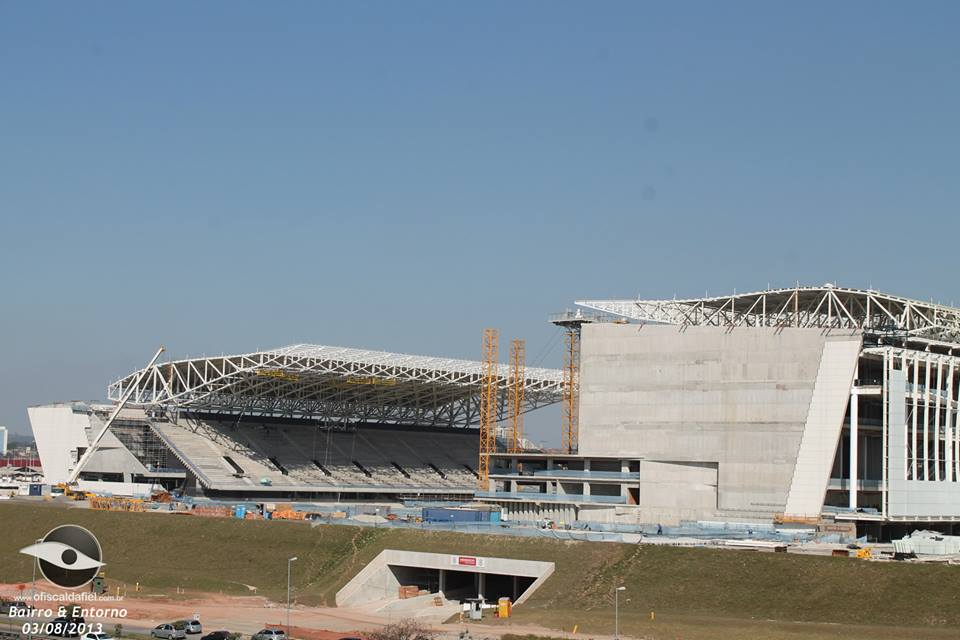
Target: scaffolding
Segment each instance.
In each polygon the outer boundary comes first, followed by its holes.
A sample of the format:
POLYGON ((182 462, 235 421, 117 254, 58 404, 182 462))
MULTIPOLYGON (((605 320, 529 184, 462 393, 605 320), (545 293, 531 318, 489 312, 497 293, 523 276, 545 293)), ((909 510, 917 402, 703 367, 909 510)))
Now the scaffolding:
POLYGON ((498 411, 498 401, 499 365, 498 361, 499 333, 497 329, 484 329, 483 340, 483 351, 480 405, 480 439, 478 473, 478 486, 481 491, 489 491, 490 456, 496 449, 496 426, 498 411))
POLYGON ((523 427, 524 391, 525 369, 525 341, 521 339, 514 339, 511 344, 511 356, 510 407, 512 422, 510 437, 509 451, 513 453, 523 451, 523 427))
POLYGON ((182 470, 182 464, 171 454, 166 446, 154 432, 150 429, 149 424, 141 421, 122 419, 116 419, 110 427, 110 432, 149 470, 157 471, 170 470, 182 470))

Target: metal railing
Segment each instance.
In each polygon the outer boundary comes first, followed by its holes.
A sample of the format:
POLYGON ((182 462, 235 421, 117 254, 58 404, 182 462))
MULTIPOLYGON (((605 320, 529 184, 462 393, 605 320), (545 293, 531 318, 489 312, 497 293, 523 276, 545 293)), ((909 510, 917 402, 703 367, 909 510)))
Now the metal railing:
POLYGON ((626 496, 614 496, 567 494, 539 493, 530 492, 478 492, 474 495, 479 498, 513 500, 564 502, 587 502, 609 504, 626 504, 626 496))

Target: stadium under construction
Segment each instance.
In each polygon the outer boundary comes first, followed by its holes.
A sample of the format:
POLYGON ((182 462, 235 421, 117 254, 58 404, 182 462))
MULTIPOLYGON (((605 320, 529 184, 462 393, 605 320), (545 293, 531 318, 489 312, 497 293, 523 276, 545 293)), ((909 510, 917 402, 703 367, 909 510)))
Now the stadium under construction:
POLYGON ((485 343, 484 360, 475 362, 303 344, 243 355, 155 362, 112 383, 105 403, 61 403, 28 409, 48 483, 78 480, 82 488, 116 494, 145 492, 155 485, 223 499, 370 500, 479 500, 500 507, 505 521, 591 522, 624 525, 689 522, 764 522, 796 527, 843 523, 884 538, 918 526, 952 533, 960 522, 960 435, 957 422, 960 381, 960 309, 864 290, 825 285, 683 300, 593 300, 576 302, 586 311, 556 319, 569 339, 563 371, 499 364, 495 343, 485 343), (562 401, 566 423, 562 451, 532 448, 516 431, 524 413, 562 401))

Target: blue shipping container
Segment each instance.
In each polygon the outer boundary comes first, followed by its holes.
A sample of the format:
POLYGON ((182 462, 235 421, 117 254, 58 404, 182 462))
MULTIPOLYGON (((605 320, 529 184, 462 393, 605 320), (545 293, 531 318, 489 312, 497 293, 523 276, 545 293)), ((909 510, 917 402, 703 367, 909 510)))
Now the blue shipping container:
POLYGON ((461 523, 484 522, 490 521, 490 512, 464 509, 436 508, 424 508, 422 517, 425 522, 436 522, 461 523))

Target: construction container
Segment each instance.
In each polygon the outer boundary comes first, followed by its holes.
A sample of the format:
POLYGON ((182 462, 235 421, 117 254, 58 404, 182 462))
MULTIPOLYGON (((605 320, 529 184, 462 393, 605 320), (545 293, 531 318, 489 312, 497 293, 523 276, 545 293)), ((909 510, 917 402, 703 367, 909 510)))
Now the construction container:
POLYGON ((44 490, 44 484, 32 483, 29 486, 28 496, 42 496, 44 493, 43 488, 44 490))
POLYGON ((486 510, 479 510, 456 508, 430 507, 424 507, 422 514, 423 521, 428 522, 467 523, 490 522, 492 513, 496 513, 499 518, 499 512, 493 512, 486 510))
POLYGON ((416 597, 419 595, 420 590, 417 585, 401 585, 398 590, 398 595, 399 599, 406 599, 416 597))
POLYGON ((246 517, 247 511, 246 505, 235 505, 234 510, 234 517, 239 519, 243 519, 246 517))

